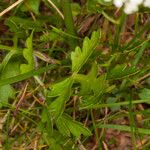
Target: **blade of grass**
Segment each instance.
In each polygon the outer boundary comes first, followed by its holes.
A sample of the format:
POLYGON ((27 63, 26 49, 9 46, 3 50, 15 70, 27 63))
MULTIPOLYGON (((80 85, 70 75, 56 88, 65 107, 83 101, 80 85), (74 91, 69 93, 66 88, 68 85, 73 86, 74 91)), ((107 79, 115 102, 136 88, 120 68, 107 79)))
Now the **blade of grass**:
MULTIPOLYGON (((97 127, 100 128, 104 128, 109 129, 109 128, 117 130, 131 132, 131 127, 130 126, 122 125, 107 124, 97 124, 97 127)), ((134 133, 137 132, 138 129, 138 133, 143 134, 150 135, 150 129, 138 128, 137 127, 137 131, 134 127, 133 130, 134 133)))
POLYGON ((137 129, 135 124, 134 117, 132 109, 133 109, 132 98, 131 100, 132 90, 131 93, 129 97, 129 119, 131 131, 131 136, 134 149, 135 150, 136 150, 136 139, 135 135, 134 130, 137 129))
POLYGON ((33 76, 41 74, 49 70, 51 70, 55 68, 56 68, 57 65, 54 65, 52 64, 46 67, 43 67, 39 69, 30 71, 26 73, 18 75, 19 76, 16 76, 9 78, 4 79, 0 81, 0 86, 1 86, 14 83, 27 79, 33 76))
POLYGON ((143 54, 144 50, 150 46, 149 43, 150 36, 149 35, 148 40, 144 41, 141 48, 139 50, 135 57, 134 62, 133 60, 133 64, 135 67, 138 63, 143 54))
POLYGON ((0 50, 5 50, 10 51, 15 50, 14 47, 7 46, 3 45, 0 44, 0 50))
POLYGON ((139 21, 139 13, 136 13, 135 25, 134 29, 134 33, 137 34, 138 33, 139 23, 138 25, 139 21))
POLYGON ((98 143, 99 139, 98 133, 97 130, 94 116, 93 111, 92 109, 90 110, 92 122, 95 134, 96 138, 96 143, 98 143))
POLYGON ((123 11, 122 13, 119 21, 119 25, 117 26, 116 33, 114 39, 114 44, 112 46, 112 50, 113 52, 117 50, 118 50, 119 43, 121 38, 121 32, 123 28, 126 17, 126 15, 123 11))
POLYGON ((4 72, 3 71, 11 58, 12 58, 13 55, 17 54, 17 51, 13 50, 15 51, 11 51, 6 55, 1 64, 0 71, 0 72, 4 72))
MULTIPOLYGON (((106 104, 99 104, 93 105, 86 107, 80 107, 80 110, 85 109, 96 109, 106 107, 122 106, 129 105, 129 101, 127 101, 123 102, 114 103, 106 104)), ((145 103, 150 102, 150 99, 144 99, 142 100, 133 100, 132 103, 133 104, 145 103)))
MULTIPOLYGON (((65 25, 67 29, 67 33, 72 35, 75 36, 76 36, 76 33, 73 20, 72 12, 71 8, 71 4, 70 0, 62 0, 61 2, 64 15, 64 17, 65 25)), ((69 44, 71 49, 74 50, 77 45, 77 40, 72 38, 69 38, 69 44)))
POLYGON ((130 40, 126 45, 121 48, 123 52, 123 50, 129 49, 129 47, 133 45, 140 37, 146 30, 147 32, 150 27, 150 22, 149 22, 141 29, 142 30, 138 32, 135 36, 135 37, 130 40))
POLYGON ((75 39, 78 40, 82 40, 82 38, 78 37, 78 36, 67 33, 51 25, 52 28, 54 32, 60 35, 61 36, 62 36, 75 39))

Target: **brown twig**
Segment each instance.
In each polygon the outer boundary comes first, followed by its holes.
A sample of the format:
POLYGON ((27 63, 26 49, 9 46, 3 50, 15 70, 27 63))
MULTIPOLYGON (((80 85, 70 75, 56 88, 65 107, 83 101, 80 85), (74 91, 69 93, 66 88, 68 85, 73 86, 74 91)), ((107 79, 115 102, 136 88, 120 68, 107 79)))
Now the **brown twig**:
POLYGON ((16 109, 14 113, 14 116, 16 116, 18 112, 19 107, 20 109, 21 104, 23 101, 26 94, 27 86, 28 88, 28 83, 27 83, 24 88, 21 96, 18 103, 17 104, 16 109))
POLYGON ((51 5, 58 13, 62 18, 63 19, 64 19, 64 15, 62 13, 57 7, 51 0, 47 0, 51 5))
POLYGON ((14 3, 10 6, 4 10, 0 13, 0 17, 1 17, 8 12, 18 5, 25 0, 18 0, 18 1, 14 3))

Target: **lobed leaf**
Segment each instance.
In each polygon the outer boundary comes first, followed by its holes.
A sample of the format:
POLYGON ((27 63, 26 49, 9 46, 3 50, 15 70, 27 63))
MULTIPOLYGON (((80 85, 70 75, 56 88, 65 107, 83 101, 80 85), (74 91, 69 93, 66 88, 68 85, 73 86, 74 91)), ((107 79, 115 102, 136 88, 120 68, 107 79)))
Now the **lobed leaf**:
POLYGON ((60 132, 61 133, 66 136, 70 136, 70 133, 76 137, 77 138, 79 138, 81 135, 82 134, 85 136, 90 136, 91 134, 90 130, 87 129, 89 128, 83 127, 85 126, 81 123, 73 120, 69 115, 65 114, 64 114, 57 120, 56 124, 60 132))
POLYGON ((97 65, 94 63, 91 70, 90 71, 87 75, 80 74, 76 74, 74 78, 75 78, 75 81, 80 83, 81 84, 81 88, 80 93, 82 95, 90 94, 91 93, 93 88, 92 87, 94 86, 93 81, 94 80, 97 78, 97 74, 98 70, 97 65))
POLYGON ((78 74, 77 73, 74 77, 75 80, 81 84, 81 88, 80 93, 81 94, 83 98, 81 99, 83 99, 81 105, 81 107, 88 107, 92 105, 94 105, 100 102, 100 100, 101 96, 105 93, 108 86, 108 83, 106 79, 106 74, 102 75, 98 77, 97 78, 98 72, 98 68, 96 64, 94 63, 91 70, 87 75, 78 74))
POLYGON ((70 97, 71 93, 71 87, 73 82, 72 78, 69 78, 65 80, 55 85, 54 84, 54 88, 50 94, 48 94, 48 96, 52 96, 53 97, 58 96, 49 106, 49 110, 51 114, 53 119, 57 119, 60 115, 61 116, 64 110, 66 101, 68 101, 70 97))
POLYGON ((83 45, 82 50, 80 47, 76 47, 75 52, 73 52, 71 53, 72 67, 72 71, 77 73, 86 62, 91 55, 95 49, 98 43, 99 38, 100 36, 100 32, 98 31, 96 31, 92 33, 91 39, 90 39, 87 37, 86 36, 83 42, 83 45))
POLYGON ((65 91, 63 90, 67 88, 70 81, 70 78, 68 78, 64 80, 53 85, 50 92, 48 93, 47 97, 56 97, 62 95, 62 91, 65 91))

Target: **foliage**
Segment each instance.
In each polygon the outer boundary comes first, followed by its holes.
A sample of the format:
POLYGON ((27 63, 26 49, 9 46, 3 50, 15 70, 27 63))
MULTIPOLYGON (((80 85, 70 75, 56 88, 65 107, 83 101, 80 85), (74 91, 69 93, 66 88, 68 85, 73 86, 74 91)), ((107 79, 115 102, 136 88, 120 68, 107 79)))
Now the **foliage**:
MULTIPOLYGON (((148 137, 150 133, 149 109, 150 99, 150 74, 149 43, 150 37, 149 33, 150 23, 147 18, 149 17, 149 9, 141 7, 139 13, 127 16, 121 9, 116 9, 110 1, 99 0, 75 1, 66 0, 61 1, 55 0, 26 0, 10 10, 7 15, 3 15, 0 19, 0 113, 0 129, 2 132, 0 135, 0 148, 9 149, 44 149, 57 150, 80 149, 92 149, 105 147, 105 149, 111 149, 115 145, 117 150, 119 146, 118 141, 125 137, 126 132, 129 132, 128 137, 132 142, 128 144, 133 146, 129 149, 138 149, 138 142, 143 138, 145 143, 139 147, 142 149, 149 146, 148 137), (110 144, 110 135, 116 135, 115 130, 120 130, 119 134, 112 137, 116 144, 110 144)), ((0 11, 7 8, 12 4, 5 2, 0 2, 0 11)))
POLYGON ((94 50, 98 42, 99 38, 99 32, 93 32, 91 39, 90 41, 86 36, 83 43, 82 52, 80 48, 81 47, 76 47, 75 52, 73 52, 71 53, 72 65, 72 71, 76 73, 77 72, 81 69, 81 68, 86 62, 94 50))
POLYGON ((23 51, 23 55, 26 60, 27 60, 28 64, 21 64, 20 69, 21 69, 21 73, 25 73, 34 69, 35 63, 34 64, 33 52, 32 43, 33 31, 30 36, 26 41, 27 49, 26 47, 23 51))

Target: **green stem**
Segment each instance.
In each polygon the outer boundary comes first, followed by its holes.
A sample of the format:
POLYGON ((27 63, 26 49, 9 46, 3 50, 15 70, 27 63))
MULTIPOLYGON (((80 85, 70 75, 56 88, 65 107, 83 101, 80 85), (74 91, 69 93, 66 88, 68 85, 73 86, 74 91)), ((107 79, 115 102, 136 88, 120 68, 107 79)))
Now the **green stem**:
POLYGON ((135 135, 134 130, 138 130, 137 129, 135 125, 134 117, 133 112, 133 106, 131 97, 133 97, 131 95, 133 94, 129 95, 129 117, 131 132, 131 137, 133 145, 133 149, 136 150, 136 139, 135 135))
POLYGON ((139 13, 136 13, 135 25, 135 29, 134 34, 136 35, 138 33, 139 21, 139 13))
POLYGON ((4 45, 0 45, 0 51, 1 49, 4 50, 9 51, 13 50, 13 47, 6 46, 4 45))
MULTIPOLYGON (((71 7, 71 3, 70 0, 62 0, 62 2, 61 2, 64 15, 64 17, 65 25, 67 29, 67 33, 71 35, 72 36, 76 36, 76 35, 73 19, 71 7)), ((69 37, 71 38, 68 38, 70 47, 73 51, 74 49, 77 45, 77 40, 73 38, 69 37)))
POLYGON ((96 125, 95 120, 93 113, 93 111, 94 110, 90 109, 92 122, 93 124, 94 129, 96 138, 96 144, 98 144, 99 138, 96 125))
POLYGON ((118 50, 119 43, 120 43, 121 36, 121 32, 124 26, 124 23, 126 18, 126 14, 123 12, 122 11, 122 16, 121 14, 119 25, 117 27, 116 33, 114 39, 114 43, 112 49, 113 52, 118 50))

